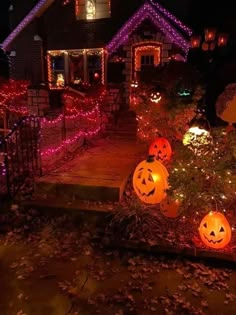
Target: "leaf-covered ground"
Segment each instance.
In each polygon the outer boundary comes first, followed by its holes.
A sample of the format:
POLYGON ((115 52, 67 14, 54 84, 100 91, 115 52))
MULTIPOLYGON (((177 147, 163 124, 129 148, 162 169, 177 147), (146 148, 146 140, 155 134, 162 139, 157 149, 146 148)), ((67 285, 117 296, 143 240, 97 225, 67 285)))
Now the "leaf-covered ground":
POLYGON ((195 314, 234 315, 236 311, 236 274, 232 266, 208 264, 197 261, 192 261, 179 257, 171 257, 144 255, 122 250, 110 250, 103 248, 100 241, 103 225, 97 217, 85 217, 78 215, 57 213, 49 215, 41 214, 33 209, 27 211, 12 205, 11 210, 0 214, 0 315, 7 315, 73 315, 92 315, 96 314, 127 315, 166 314, 170 315, 195 314))

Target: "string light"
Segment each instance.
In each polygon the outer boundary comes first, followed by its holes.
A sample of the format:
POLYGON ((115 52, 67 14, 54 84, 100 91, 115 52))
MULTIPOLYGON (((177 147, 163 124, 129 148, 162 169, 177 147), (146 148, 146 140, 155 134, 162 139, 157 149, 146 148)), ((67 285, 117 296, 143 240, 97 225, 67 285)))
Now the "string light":
POLYGON ((49 4, 48 3, 48 0, 40 0, 25 17, 18 25, 9 35, 4 41, 2 44, 3 51, 4 50, 6 50, 11 43, 19 34, 28 24, 30 24, 39 11, 43 9, 45 5, 49 4))
MULTIPOLYGON (((107 45, 106 47, 109 53, 110 54, 117 50, 121 45, 128 41, 130 35, 146 18, 150 18, 155 26, 157 26, 166 36, 170 41, 175 43, 178 46, 184 50, 186 57, 190 46, 189 42, 169 23, 167 19, 160 14, 151 4, 145 3, 142 7, 137 10, 124 25, 112 39, 107 45)), ((177 23, 181 29, 181 25, 177 20, 176 24, 177 23)))

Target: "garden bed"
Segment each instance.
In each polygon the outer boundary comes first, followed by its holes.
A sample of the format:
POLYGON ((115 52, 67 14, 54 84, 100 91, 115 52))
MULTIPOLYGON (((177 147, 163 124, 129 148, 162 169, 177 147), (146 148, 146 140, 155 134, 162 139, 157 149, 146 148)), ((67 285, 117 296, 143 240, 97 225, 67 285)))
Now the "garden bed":
POLYGON ((105 232, 102 239, 103 244, 108 247, 115 248, 123 248, 136 251, 142 251, 157 254, 162 253, 208 259, 216 259, 222 261, 236 262, 236 239, 234 231, 236 220, 233 213, 227 213, 227 217, 231 224, 232 234, 232 238, 229 244, 222 249, 214 249, 205 246, 200 237, 198 229, 202 218, 202 213, 191 214, 191 216, 180 214, 175 218, 170 218, 165 216, 161 213, 159 204, 152 205, 148 205, 140 202, 133 191, 131 177, 125 191, 123 199, 120 205, 119 209, 114 209, 112 213, 110 214, 106 223, 105 232))

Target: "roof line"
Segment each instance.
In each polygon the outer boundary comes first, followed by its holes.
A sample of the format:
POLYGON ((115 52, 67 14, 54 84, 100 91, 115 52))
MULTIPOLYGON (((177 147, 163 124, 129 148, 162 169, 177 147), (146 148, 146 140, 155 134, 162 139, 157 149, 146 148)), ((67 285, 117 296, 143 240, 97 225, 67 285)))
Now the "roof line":
POLYGON ((154 6, 162 13, 181 29, 184 32, 189 36, 191 36, 193 31, 192 30, 191 28, 186 25, 175 16, 172 14, 159 3, 158 2, 154 2, 154 0, 149 0, 153 6, 154 6))
POLYGON ((3 42, 2 45, 2 47, 5 51, 7 48, 11 43, 19 34, 34 18, 41 9, 47 4, 52 4, 49 2, 53 2, 55 0, 40 0, 31 10, 23 19, 8 36, 3 42))
POLYGON ((118 49, 118 48, 128 40, 130 34, 145 18, 149 17, 155 25, 159 27, 161 30, 170 40, 183 49, 183 51, 187 54, 190 45, 188 41, 169 23, 167 19, 160 14, 151 4, 146 3, 138 9, 115 35, 112 39, 106 46, 109 53, 111 53, 118 49))

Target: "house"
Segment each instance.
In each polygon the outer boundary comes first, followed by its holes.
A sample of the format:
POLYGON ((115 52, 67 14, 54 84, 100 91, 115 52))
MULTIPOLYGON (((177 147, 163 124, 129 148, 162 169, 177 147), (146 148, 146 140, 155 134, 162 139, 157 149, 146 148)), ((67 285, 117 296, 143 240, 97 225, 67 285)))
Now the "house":
POLYGON ((33 0, 23 1, 13 0, 10 9, 10 22, 12 31, 2 44, 2 48, 10 55, 10 76, 15 79, 29 79, 32 83, 47 82, 50 89, 62 89, 68 85, 76 85, 82 82, 92 84, 123 83, 126 96, 128 98, 132 80, 149 80, 150 76, 155 68, 168 62, 173 55, 181 56, 184 61, 188 53, 191 30, 155 0, 126 0, 33 0))

